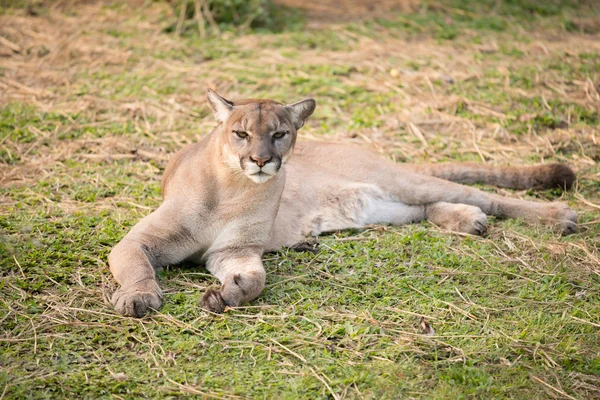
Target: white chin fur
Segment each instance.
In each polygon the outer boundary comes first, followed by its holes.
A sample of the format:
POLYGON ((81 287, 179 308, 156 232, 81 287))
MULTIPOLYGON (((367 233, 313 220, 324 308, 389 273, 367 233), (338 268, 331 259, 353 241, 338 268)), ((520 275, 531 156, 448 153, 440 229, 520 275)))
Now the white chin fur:
POLYGON ((277 174, 277 169, 275 163, 267 163, 262 169, 254 163, 245 163, 245 169, 246 175, 256 183, 264 183, 277 174))
POLYGON ((248 177, 256 183, 264 183, 273 177, 275 175, 270 175, 263 172, 258 172, 260 173, 251 174, 247 174, 248 177))

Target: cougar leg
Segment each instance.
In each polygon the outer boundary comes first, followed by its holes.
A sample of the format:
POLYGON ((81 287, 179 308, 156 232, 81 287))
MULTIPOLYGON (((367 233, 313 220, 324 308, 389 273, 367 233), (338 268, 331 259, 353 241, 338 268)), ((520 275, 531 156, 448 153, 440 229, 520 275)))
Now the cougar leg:
POLYGON ((114 247, 108 258, 110 269, 115 279, 121 286, 113 295, 111 301, 118 313, 128 316, 141 317, 151 309, 156 310, 160 308, 163 302, 163 296, 155 276, 155 269, 182 261, 194 252, 193 247, 194 242, 191 232, 181 224, 176 222, 182 219, 176 216, 179 211, 174 204, 163 203, 157 210, 144 218, 114 247))
POLYGON ((426 206, 426 212, 427 220, 445 229, 457 232, 461 232, 476 235, 481 235, 485 233, 487 229, 487 217, 479 207, 463 204, 455 204, 443 202, 437 202, 426 206))
POLYGON ((370 224, 385 223, 396 225, 402 225, 421 221, 425 216, 425 207, 421 205, 408 205, 392 199, 390 195, 375 185, 352 182, 347 182, 324 187, 324 193, 320 197, 320 210, 313 218, 311 230, 313 235, 317 235, 323 232, 362 227, 370 224))
POLYGON ((203 308, 211 312, 222 313, 226 306, 235 307, 253 300, 258 297, 265 287, 266 273, 261 258, 263 249, 255 248, 249 248, 241 249, 237 248, 220 251, 209 255, 206 264, 207 268, 222 284, 221 288, 217 290, 209 289, 204 295, 201 302, 203 308))
POLYGON ((504 197, 482 191, 478 189, 429 176, 411 173, 404 173, 401 177, 383 174, 378 178, 379 184, 386 188, 400 201, 408 205, 429 204, 439 202, 444 202, 458 204, 466 204, 478 207, 487 215, 492 215, 501 217, 522 218, 532 223, 540 222, 557 226, 566 234, 577 232, 577 216, 566 204, 557 202, 549 203, 534 202, 504 197))

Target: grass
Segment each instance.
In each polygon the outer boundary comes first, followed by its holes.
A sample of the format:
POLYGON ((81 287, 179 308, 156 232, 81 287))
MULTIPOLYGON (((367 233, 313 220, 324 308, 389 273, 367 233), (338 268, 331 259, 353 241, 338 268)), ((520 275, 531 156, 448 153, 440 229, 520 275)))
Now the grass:
POLYGON ((599 124, 600 98, 599 13, 590 2, 453 1, 420 3, 412 12, 363 15, 360 19, 330 21, 313 16, 310 1, 303 25, 297 20, 281 31, 223 29, 203 40, 192 27, 178 36, 168 29, 177 17, 166 3, 148 2, 137 9, 121 3, 49 6, 8 1, 0 14, 0 35, 12 45, 0 47, 0 320, 0 398, 119 398, 196 396, 203 398, 538 398, 591 399, 600 396, 600 211, 599 124), (215 125, 203 98, 208 86, 231 98, 267 97, 290 102, 309 95, 317 97, 318 109, 301 133, 303 140, 337 140, 365 145, 401 163, 470 160, 502 165, 566 162, 578 172, 578 184, 575 192, 491 190, 515 197, 566 201, 579 212, 582 232, 563 238, 548 229, 512 220, 493 220, 486 238, 453 235, 426 223, 400 227, 377 226, 321 237, 318 254, 284 251, 266 255, 267 289, 257 301, 219 316, 206 314, 199 306, 204 289, 217 283, 201 266, 171 266, 158 274, 167 302, 161 311, 139 320, 117 316, 107 300, 116 286, 105 263, 109 251, 137 221, 160 204, 160 177, 170 156, 183 145, 199 140, 215 125))

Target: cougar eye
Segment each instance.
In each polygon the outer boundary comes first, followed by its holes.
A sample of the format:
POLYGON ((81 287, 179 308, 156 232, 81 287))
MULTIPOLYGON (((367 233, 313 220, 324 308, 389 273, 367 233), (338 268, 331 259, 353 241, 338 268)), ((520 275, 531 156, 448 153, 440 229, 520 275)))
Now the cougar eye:
POLYGON ((248 134, 246 132, 242 131, 233 131, 239 138, 243 139, 248 137, 248 134))
POLYGON ((288 132, 286 131, 280 131, 282 132, 277 132, 273 134, 273 138, 278 139, 280 139, 284 137, 288 132))

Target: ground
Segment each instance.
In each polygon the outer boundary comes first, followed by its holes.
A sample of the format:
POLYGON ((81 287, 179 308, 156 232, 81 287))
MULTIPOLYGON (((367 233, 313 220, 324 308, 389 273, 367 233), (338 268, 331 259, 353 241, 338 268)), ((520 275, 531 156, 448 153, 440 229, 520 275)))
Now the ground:
POLYGON ((468 1, 381 2, 381 7, 359 8, 366 2, 352 1, 355 12, 338 13, 341 1, 289 1, 288 6, 303 5, 303 11, 285 11, 282 30, 221 28, 219 34, 208 26, 202 38, 193 19, 173 29, 178 15, 164 2, 37 2, 27 7, 19 2, 0 11, 0 398, 120 398, 197 396, 201 398, 373 398, 539 398, 590 399, 600 397, 600 128, 600 12, 593 1, 468 1), (468 160, 497 165, 526 165, 564 161, 578 172, 576 190, 514 191, 484 187, 508 196, 546 201, 561 199, 579 212, 581 231, 565 238, 548 228, 493 218, 486 238, 452 234, 425 222, 405 227, 378 226, 321 237, 318 253, 285 251, 266 255, 267 287, 262 296, 251 304, 214 316, 199 307, 202 292, 218 282, 199 266, 172 266, 159 274, 166 301, 164 309, 140 320, 116 315, 107 299, 116 287, 105 262, 109 251, 138 220, 160 204, 160 178, 169 157, 185 144, 200 140, 215 125, 204 98, 208 86, 229 98, 262 97, 291 102, 313 95, 319 106, 300 134, 301 140, 334 140, 361 144, 399 162, 417 163, 468 160))

